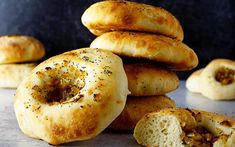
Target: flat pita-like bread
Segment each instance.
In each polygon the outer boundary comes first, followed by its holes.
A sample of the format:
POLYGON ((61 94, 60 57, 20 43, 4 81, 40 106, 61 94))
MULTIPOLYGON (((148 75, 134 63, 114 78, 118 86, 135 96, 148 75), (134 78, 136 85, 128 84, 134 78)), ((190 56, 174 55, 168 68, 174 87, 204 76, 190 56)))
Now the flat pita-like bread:
POLYGON ((163 63, 167 66, 173 70, 189 70, 197 66, 198 62, 198 58, 194 51, 182 42, 161 35, 149 34, 145 33, 129 32, 116 31, 114 32, 109 32, 102 35, 98 37, 91 43, 90 47, 95 48, 99 48, 109 50, 121 56, 125 56, 135 58, 145 59, 163 63))
POLYGON ((122 1, 101 1, 103 2, 98 2, 92 5, 86 10, 82 16, 82 23, 94 34, 98 36, 106 32, 117 30, 128 30, 146 32, 161 34, 182 41, 184 35, 183 30, 178 20, 170 13, 162 8, 156 7, 150 5, 142 4, 134 2, 122 1))

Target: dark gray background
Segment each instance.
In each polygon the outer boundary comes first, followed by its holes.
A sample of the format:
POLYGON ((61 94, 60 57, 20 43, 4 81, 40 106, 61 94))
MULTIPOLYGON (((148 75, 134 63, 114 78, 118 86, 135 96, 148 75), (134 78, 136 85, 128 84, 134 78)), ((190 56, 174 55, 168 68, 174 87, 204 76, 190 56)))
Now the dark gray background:
MULTIPOLYGON (((43 42, 47 50, 47 55, 45 58, 76 48, 87 47, 95 37, 82 25, 80 19, 82 14, 86 8, 98 0, 88 0, 90 1, 82 0, 0 0, 0 35, 13 34, 20 34, 34 36, 43 42)), ((235 0, 157 0, 153 1, 147 0, 135 0, 135 1, 163 7, 175 15, 182 24, 185 34, 184 42, 189 46, 194 49, 198 55, 200 62, 199 66, 195 70, 206 65, 210 61, 215 58, 227 58, 235 60, 235 0)), ((191 72, 185 72, 179 74, 181 78, 186 78, 191 72)))

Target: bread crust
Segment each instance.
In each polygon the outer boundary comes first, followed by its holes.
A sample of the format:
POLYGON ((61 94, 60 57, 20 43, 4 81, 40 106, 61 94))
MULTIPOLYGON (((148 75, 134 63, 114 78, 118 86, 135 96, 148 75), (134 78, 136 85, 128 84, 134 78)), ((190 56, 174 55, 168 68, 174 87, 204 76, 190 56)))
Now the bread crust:
POLYGON ((227 85, 224 85, 220 83, 220 82, 216 80, 216 74, 219 69, 223 68, 227 68, 233 70, 235 73, 235 61, 234 61, 227 59, 214 59, 207 65, 201 74, 201 81, 203 82, 201 90, 202 95, 214 100, 230 100, 235 99, 235 74, 234 72, 233 78, 233 82, 227 85))
POLYGON ((146 32, 161 34, 182 41, 184 36, 183 30, 178 20, 170 13, 162 8, 156 7, 149 5, 126 1, 117 1, 111 0, 113 1, 108 1, 98 2, 92 5, 86 10, 82 16, 82 21, 83 25, 87 27, 92 33, 99 36, 106 32, 117 30, 128 30, 146 32))
MULTIPOLYGON (((179 143, 174 145, 179 146, 185 146, 182 141, 184 137, 186 132, 189 132, 198 127, 200 127, 204 128, 214 135, 217 139, 214 143, 213 141, 213 146, 232 146, 235 141, 235 120, 231 118, 229 118, 225 116, 214 113, 198 110, 191 109, 177 108, 172 108, 168 109, 164 109, 157 112, 153 112, 145 115, 137 124, 134 131, 134 136, 138 143, 147 146, 153 146, 159 144, 159 142, 152 143, 155 141, 149 141, 145 136, 141 136, 140 132, 141 133, 143 134, 143 127, 147 130, 152 129, 150 128, 154 126, 148 126, 149 123, 151 123, 152 119, 158 120, 162 117, 167 117, 171 116, 172 121, 172 117, 177 118, 175 119, 179 122, 178 124, 182 128, 176 133, 182 133, 178 136, 175 135, 177 134, 171 134, 174 136, 169 136, 166 138, 178 138, 177 141, 179 143), (188 126, 186 130, 185 126, 188 126), (189 118, 189 120, 186 119, 189 118), (145 138, 144 140, 142 139, 145 138)), ((158 136, 171 135, 169 134, 165 134, 162 132, 163 133, 157 135, 155 139, 157 140, 158 136)), ((169 140, 165 140, 167 144, 169 140)), ((176 128, 179 126, 173 126, 176 128)), ((158 127, 160 126, 156 126, 154 127, 158 127)))
POLYGON ((90 47, 95 48, 100 48, 108 50, 113 52, 118 55, 133 58, 137 58, 149 60, 156 62, 160 62, 164 64, 173 70, 189 70, 197 66, 198 62, 197 56, 193 50, 183 43, 179 41, 160 35, 132 32, 126 32, 117 31, 113 32, 109 32, 102 35, 98 37, 91 43, 90 47))
POLYGON ((45 53, 45 49, 42 43, 36 39, 32 37, 19 35, 9 35, 7 36, 1 36, 0 39, 0 64, 7 63, 12 63, 29 62, 38 60, 44 57, 45 53))
POLYGON ((179 84, 179 80, 177 75, 173 72, 166 68, 149 64, 137 63, 133 63, 131 64, 124 64, 124 68, 127 75, 128 81, 128 89, 129 89, 131 93, 129 94, 132 96, 148 96, 163 95, 174 90, 178 88, 179 84))
POLYGON ((204 68, 197 70, 194 72, 187 78, 186 83, 185 85, 188 90, 192 92, 199 93, 200 93, 201 85, 201 80, 200 75, 204 68))
POLYGON ((17 88, 19 84, 23 81, 23 79, 27 77, 36 66, 36 64, 31 63, 29 64, 0 64, 0 87, 3 88, 17 88))
POLYGON ((161 96, 153 96, 147 97, 141 96, 137 97, 129 96, 127 97, 127 101, 124 109, 120 115, 114 120, 108 128, 113 130, 124 131, 133 131, 134 128, 136 124, 144 115, 148 113, 153 112, 159 111, 166 108, 174 108, 176 107, 175 102, 168 97, 163 95, 161 96))
POLYGON ((231 60, 227 59, 213 59, 205 68, 195 72, 187 79, 186 84, 187 89, 192 92, 198 92, 205 96, 206 97, 213 100, 231 100, 235 99, 235 62, 231 60), (222 71, 220 70, 224 70, 224 73, 220 73, 220 76, 226 80, 230 74, 230 82, 229 80, 225 81, 225 83, 226 84, 220 83, 224 81, 218 81, 217 73, 222 71), (230 70, 233 71, 230 73, 225 73, 227 69, 227 72, 230 70))
POLYGON ((17 89, 14 101, 14 106, 15 112, 19 126, 23 133, 31 137, 45 140, 49 143, 55 145, 68 142, 82 140, 86 140, 94 137, 103 131, 121 112, 124 108, 128 92, 127 78, 123 68, 122 60, 117 56, 104 50, 84 48, 68 52, 51 58, 41 63, 33 70, 31 75, 24 80, 17 89))

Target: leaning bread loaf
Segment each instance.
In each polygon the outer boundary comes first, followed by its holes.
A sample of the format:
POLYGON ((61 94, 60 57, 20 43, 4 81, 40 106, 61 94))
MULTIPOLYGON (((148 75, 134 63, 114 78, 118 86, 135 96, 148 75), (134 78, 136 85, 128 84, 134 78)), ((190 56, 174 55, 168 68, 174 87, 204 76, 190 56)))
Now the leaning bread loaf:
POLYGON ((9 35, 7 36, 1 36, 0 39, 0 64, 7 63, 11 63, 28 62, 35 61, 41 59, 45 54, 45 49, 42 43, 36 39, 32 37, 20 35, 9 35))
POLYGON ((114 32, 109 32, 102 35, 98 37, 91 43, 90 47, 95 48, 99 48, 108 50, 123 57, 136 58, 148 60, 155 62, 159 62, 165 65, 174 70, 189 70, 197 66, 198 62, 197 56, 193 50, 185 44, 181 42, 162 35, 151 34, 135 32, 113 31, 114 32))
POLYGON ((183 40, 183 30, 178 20, 170 13, 162 8, 155 7, 150 5, 142 4, 134 2, 109 0, 110 1, 106 1, 98 2, 92 5, 86 10, 82 16, 82 21, 83 25, 87 27, 92 33, 98 36, 106 32, 117 30, 127 30, 147 32, 161 34, 174 38, 181 41, 183 40))
POLYGON ((179 108, 173 109, 165 109, 158 112, 149 113, 142 118, 137 124, 134 131, 134 136, 138 143, 147 146, 165 146, 169 147, 196 146, 205 146, 212 147, 210 146, 219 147, 232 147, 235 142, 235 120, 224 116, 208 112, 196 110, 185 109, 179 108))
POLYGON ((174 108, 176 107, 174 101, 169 98, 170 97, 164 96, 149 96, 151 97, 137 96, 139 97, 128 96, 127 99, 127 101, 124 109, 120 115, 116 118, 108 128, 113 130, 124 131, 131 130, 132 132, 136 124, 144 115, 148 113, 153 112, 159 111, 166 108, 174 108))
POLYGON ((26 79, 18 87, 14 101, 14 106, 15 112, 19 126, 23 133, 31 137, 44 140, 51 144, 58 144, 81 140, 86 140, 95 137, 105 129, 122 111, 125 105, 126 99, 128 92, 127 78, 123 68, 122 60, 117 56, 110 52, 103 50, 86 48, 68 52, 51 58, 38 65, 26 79))

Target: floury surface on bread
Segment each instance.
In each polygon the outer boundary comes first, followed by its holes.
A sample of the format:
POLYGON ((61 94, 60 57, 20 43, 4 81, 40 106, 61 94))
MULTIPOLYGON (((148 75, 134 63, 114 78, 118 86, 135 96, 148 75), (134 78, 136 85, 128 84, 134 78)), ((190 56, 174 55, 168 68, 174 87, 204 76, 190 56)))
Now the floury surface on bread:
POLYGON ((209 147, 233 147, 235 143, 235 120, 224 116, 209 112, 179 108, 175 108, 173 109, 166 109, 156 112, 150 113, 144 116, 137 124, 134 130, 134 136, 138 143, 145 146, 156 146, 163 147, 161 146, 174 147, 184 147, 193 146, 198 147, 202 146, 209 147))
POLYGON ((107 32, 120 30, 127 31, 133 31, 148 32, 152 33, 161 34, 182 41, 184 36, 182 27, 177 19, 170 13, 162 8, 156 7, 149 5, 134 2, 126 1, 120 1, 111 0, 107 1, 98 2, 92 5, 86 10, 82 16, 82 21, 83 25, 87 27, 92 33, 99 36, 107 32))
POLYGON ((108 51, 97 49, 85 48, 68 52, 52 57, 38 65, 32 72, 18 87, 14 101, 14 107, 17 120, 20 128, 23 133, 31 137, 44 140, 55 145, 75 141, 91 139, 99 134, 121 113, 125 106, 127 94, 129 93, 127 79, 123 66, 121 58, 108 51))
POLYGON ((163 64, 164 65, 173 70, 183 71, 184 70, 189 70, 197 66, 198 62, 198 58, 195 52, 189 47, 185 44, 181 42, 162 35, 151 34, 136 32, 112 31, 114 32, 109 32, 102 35, 98 37, 91 43, 90 47, 95 48, 99 48, 103 49, 108 50, 123 57, 135 58, 148 60, 163 64))
POLYGON ((36 64, 30 63, 28 63, 23 64, 0 64, 0 87, 3 88, 17 88, 19 84, 23 81, 23 79, 27 77, 36 66, 36 64))
POLYGON ((231 100, 235 99, 235 61, 234 61, 227 59, 214 59, 203 69, 194 72, 186 81, 186 87, 189 91, 194 92, 200 93, 206 97, 213 100, 231 100))

